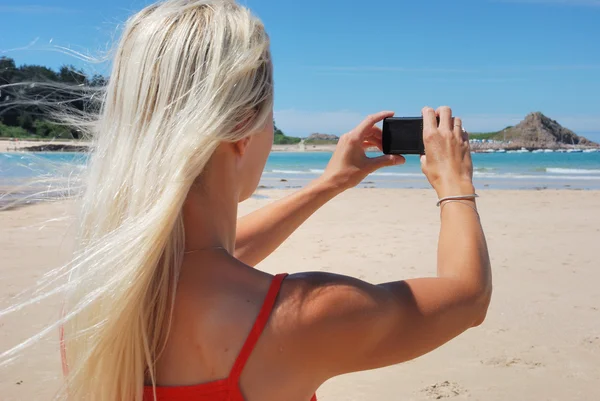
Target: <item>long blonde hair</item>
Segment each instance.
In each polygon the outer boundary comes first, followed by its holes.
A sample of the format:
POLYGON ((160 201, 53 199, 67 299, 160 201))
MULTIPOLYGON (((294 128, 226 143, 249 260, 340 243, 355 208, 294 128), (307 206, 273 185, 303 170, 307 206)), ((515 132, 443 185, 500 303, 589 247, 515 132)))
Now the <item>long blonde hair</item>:
POLYGON ((148 7, 129 19, 115 54, 113 69, 105 91, 99 116, 91 124, 93 143, 81 204, 75 259, 62 271, 68 273, 68 283, 60 287, 67 295, 61 320, 64 330, 65 361, 68 371, 60 399, 141 401, 145 380, 155 385, 155 364, 166 344, 184 247, 184 232, 181 211, 188 192, 221 142, 241 140, 266 124, 273 105, 272 67, 268 37, 261 22, 233 0, 169 0, 148 7))

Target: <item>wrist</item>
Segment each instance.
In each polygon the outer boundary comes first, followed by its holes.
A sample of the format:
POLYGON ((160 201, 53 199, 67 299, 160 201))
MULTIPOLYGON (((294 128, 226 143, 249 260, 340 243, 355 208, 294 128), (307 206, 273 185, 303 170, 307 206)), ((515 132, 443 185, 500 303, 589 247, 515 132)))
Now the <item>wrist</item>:
POLYGON ((452 196, 456 196, 467 195, 475 194, 475 188, 471 180, 467 181, 462 181, 464 182, 457 181, 440 185, 435 188, 439 199, 446 197, 452 196))
POLYGON ((340 185, 334 180, 326 178, 322 176, 311 182, 310 187, 319 194, 331 199, 341 193, 346 189, 341 185, 340 185))

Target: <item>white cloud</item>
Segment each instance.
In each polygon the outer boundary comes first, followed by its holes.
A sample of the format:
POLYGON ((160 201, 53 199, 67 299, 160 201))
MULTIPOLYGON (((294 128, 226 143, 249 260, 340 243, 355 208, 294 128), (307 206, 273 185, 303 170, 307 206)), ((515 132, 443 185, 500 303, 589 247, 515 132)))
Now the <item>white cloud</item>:
MULTIPOLYGON (((340 135, 350 130, 360 123, 367 115, 354 111, 343 110, 339 111, 308 111, 289 109, 275 112, 275 119, 278 126, 288 135, 301 136, 306 136, 316 132, 340 135)), ((510 125, 515 125, 524 119, 525 115, 515 114, 474 114, 461 116, 465 127, 471 132, 486 132, 499 130, 510 125)), ((584 115, 548 115, 565 127, 577 132, 600 132, 600 116, 584 115)))
POLYGON ((53 14, 69 14, 78 12, 78 10, 68 8, 47 6, 39 5, 5 5, 0 7, 0 13, 16 13, 39 14, 44 14, 48 13, 53 14))

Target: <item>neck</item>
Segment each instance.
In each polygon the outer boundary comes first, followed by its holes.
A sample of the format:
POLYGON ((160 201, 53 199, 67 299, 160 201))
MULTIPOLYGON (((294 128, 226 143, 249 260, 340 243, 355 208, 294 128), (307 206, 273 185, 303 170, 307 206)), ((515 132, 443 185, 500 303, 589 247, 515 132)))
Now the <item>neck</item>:
POLYGON ((192 251, 202 249, 221 247, 233 254, 235 247, 236 229, 238 205, 237 197, 231 188, 221 185, 211 188, 211 183, 207 182, 200 186, 192 187, 183 208, 183 215, 185 231, 185 251, 192 251))

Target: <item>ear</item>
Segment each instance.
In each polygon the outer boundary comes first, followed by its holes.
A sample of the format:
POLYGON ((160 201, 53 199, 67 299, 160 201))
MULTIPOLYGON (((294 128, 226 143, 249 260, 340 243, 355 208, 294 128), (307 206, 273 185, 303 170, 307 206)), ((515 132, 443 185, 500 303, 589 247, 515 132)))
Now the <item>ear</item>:
POLYGON ((242 157, 245 153, 247 149, 250 142, 251 138, 250 136, 245 137, 245 138, 233 143, 234 147, 234 150, 237 156, 242 157))

